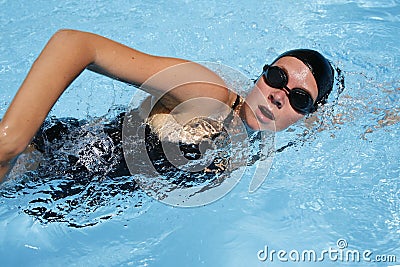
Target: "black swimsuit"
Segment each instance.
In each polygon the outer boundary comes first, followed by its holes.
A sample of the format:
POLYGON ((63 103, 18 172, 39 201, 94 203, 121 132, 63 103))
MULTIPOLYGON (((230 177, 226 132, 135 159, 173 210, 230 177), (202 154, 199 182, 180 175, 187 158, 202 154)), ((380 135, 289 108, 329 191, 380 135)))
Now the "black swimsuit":
MULTIPOLYGON (((80 120, 72 118, 51 118, 45 121, 32 142, 38 151, 42 152, 45 158, 44 166, 39 170, 50 175, 49 171, 70 176, 86 176, 101 175, 105 177, 118 177, 131 175, 123 155, 122 142, 122 129, 125 113, 121 112, 113 119, 94 123, 86 120, 80 120)), ((151 162, 159 174, 166 176, 174 177, 174 183, 200 183, 213 178, 217 174, 225 171, 226 159, 219 157, 211 162, 206 171, 188 172, 182 172, 169 162, 164 153, 162 144, 157 134, 153 133, 149 126, 137 119, 133 128, 145 127, 145 134, 146 152, 151 162)), ((199 144, 191 144, 179 143, 179 148, 185 158, 192 160, 201 158, 200 146, 207 147, 212 145, 203 143, 199 144)), ((229 121, 233 115, 233 111, 241 101, 239 95, 232 107, 232 111, 224 121, 229 121)), ((145 172, 147 168, 138 163, 136 173, 145 172)), ((210 137, 212 141, 227 133, 222 132, 210 137)), ((139 117, 138 111, 133 115, 139 117)))
POLYGON ((57 170, 69 175, 77 175, 81 176, 82 172, 94 175, 100 173, 105 176, 112 177, 126 176, 130 174, 123 157, 121 138, 121 132, 123 120, 123 112, 111 121, 104 123, 98 123, 94 126, 90 126, 90 122, 73 118, 51 118, 46 120, 34 138, 32 143, 38 151, 42 152, 46 160, 44 163, 47 167, 56 167, 60 161, 64 161, 61 165, 62 170, 57 170), (92 165, 96 163, 100 164, 97 167, 92 165), (97 136, 98 138, 92 139, 97 136))

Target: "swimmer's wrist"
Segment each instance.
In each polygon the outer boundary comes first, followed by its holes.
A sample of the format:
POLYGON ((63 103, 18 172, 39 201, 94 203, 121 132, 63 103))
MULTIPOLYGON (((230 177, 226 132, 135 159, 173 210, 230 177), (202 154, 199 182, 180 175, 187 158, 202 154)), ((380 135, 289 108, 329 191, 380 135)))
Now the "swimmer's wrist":
POLYGON ((10 162, 0 162, 0 184, 4 181, 6 177, 9 172, 10 168, 10 162))

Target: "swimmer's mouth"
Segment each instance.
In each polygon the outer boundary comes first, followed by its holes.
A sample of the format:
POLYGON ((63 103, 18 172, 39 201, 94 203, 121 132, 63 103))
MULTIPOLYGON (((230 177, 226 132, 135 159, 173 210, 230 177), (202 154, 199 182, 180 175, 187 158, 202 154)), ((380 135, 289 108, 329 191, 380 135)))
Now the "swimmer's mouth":
POLYGON ((267 107, 262 105, 258 105, 258 107, 263 115, 273 121, 275 120, 275 118, 273 114, 267 107))

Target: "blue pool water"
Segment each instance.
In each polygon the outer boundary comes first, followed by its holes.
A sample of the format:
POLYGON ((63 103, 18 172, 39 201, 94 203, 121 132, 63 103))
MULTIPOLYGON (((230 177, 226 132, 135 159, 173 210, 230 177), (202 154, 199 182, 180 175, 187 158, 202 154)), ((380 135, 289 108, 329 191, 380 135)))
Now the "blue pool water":
MULTIPOLYGON (((0 186, 0 258, 3 266, 275 266, 392 266, 400 264, 400 148, 398 143, 400 128, 400 1, 391 0, 271 1, 182 1, 160 1, 156 3, 123 0, 109 1, 16 1, 0 0, 0 116, 2 116, 31 65, 50 36, 59 28, 72 28, 98 33, 148 53, 220 63, 234 68, 251 78, 255 78, 263 65, 285 50, 301 47, 317 48, 344 72, 345 84, 343 92, 335 88, 328 105, 318 114, 276 135, 277 152, 266 180, 255 193, 247 192, 251 177, 244 177, 232 191, 220 200, 203 207, 185 209, 168 206, 129 189, 126 179, 94 180, 84 187, 65 181, 46 179, 40 181, 31 176, 21 176, 0 186), (380 259, 388 262, 347 262, 343 257, 333 261, 326 253, 324 261, 314 263, 294 261, 295 251, 313 250, 319 253, 331 249, 345 253, 351 251, 371 251, 370 260, 380 259), (285 250, 288 261, 279 260, 277 254, 261 262, 266 246, 271 250, 285 250), (55 194, 63 185, 83 190, 65 197, 55 194), (347 242, 347 247, 338 248, 347 242)), ((60 117, 92 118, 104 115, 116 106, 127 105, 136 88, 85 71, 70 87, 53 109, 50 115, 60 117)))

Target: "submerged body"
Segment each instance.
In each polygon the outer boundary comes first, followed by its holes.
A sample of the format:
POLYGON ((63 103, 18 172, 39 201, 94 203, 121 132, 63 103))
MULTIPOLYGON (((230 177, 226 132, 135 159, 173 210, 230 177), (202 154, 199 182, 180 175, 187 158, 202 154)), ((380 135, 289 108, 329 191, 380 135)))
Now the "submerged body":
MULTIPOLYGON (((100 118, 95 121, 80 120, 73 118, 50 118, 44 122, 32 141, 31 146, 45 158, 43 162, 44 168, 40 168, 38 175, 51 165, 57 165, 58 160, 63 162, 59 171, 68 176, 79 176, 83 174, 89 178, 98 175, 105 177, 117 177, 141 174, 145 175, 149 168, 143 164, 135 164, 135 172, 131 173, 124 158, 123 147, 123 126, 124 120, 129 120, 129 127, 136 130, 130 139, 138 143, 142 141, 138 130, 144 129, 146 151, 135 150, 135 162, 142 163, 146 158, 150 159, 153 166, 157 166, 159 173, 170 177, 177 176, 180 170, 170 163, 164 152, 167 141, 171 145, 178 146, 183 157, 189 160, 196 160, 202 157, 207 149, 212 149, 215 142, 229 142, 229 138, 223 130, 224 124, 229 124, 232 116, 228 116, 222 123, 215 122, 204 119, 199 119, 183 127, 174 121, 172 116, 160 112, 152 115, 147 121, 140 116, 144 112, 139 108, 131 110, 128 114, 121 112, 114 118, 100 118)), ((224 159, 220 157, 215 158, 199 172, 180 173, 187 178, 181 179, 181 183, 211 179, 216 175, 227 171, 229 156, 224 159)), ((232 107, 233 112, 239 112, 242 102, 239 97, 232 107)))

